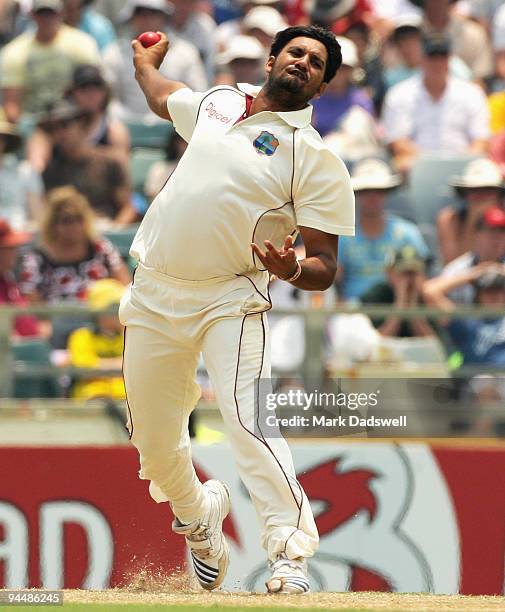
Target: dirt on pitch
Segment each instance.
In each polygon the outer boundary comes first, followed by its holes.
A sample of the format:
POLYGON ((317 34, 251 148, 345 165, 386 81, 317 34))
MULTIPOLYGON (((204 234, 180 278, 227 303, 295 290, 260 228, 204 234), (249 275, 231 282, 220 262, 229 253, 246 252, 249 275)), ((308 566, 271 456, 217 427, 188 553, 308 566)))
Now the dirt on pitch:
POLYGON ((116 604, 185 606, 220 609, 229 607, 238 608, 298 608, 350 610, 387 610, 452 612, 505 610, 505 597, 482 596, 476 597, 455 595, 401 594, 369 592, 357 593, 314 593, 303 596, 279 596, 255 593, 216 591, 210 593, 196 587, 185 573, 177 573, 167 578, 147 571, 136 574, 125 587, 103 591, 89 591, 71 590, 65 591, 65 604, 73 603, 116 604))

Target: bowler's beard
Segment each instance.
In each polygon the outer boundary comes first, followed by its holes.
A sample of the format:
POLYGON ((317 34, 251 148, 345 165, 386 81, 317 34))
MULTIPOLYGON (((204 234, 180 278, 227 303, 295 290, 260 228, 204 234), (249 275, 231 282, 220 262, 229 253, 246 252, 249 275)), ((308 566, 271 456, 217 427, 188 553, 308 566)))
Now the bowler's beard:
POLYGON ((305 107, 309 100, 303 86, 297 79, 281 76, 275 76, 270 74, 264 86, 265 93, 268 99, 287 110, 298 110, 305 107))

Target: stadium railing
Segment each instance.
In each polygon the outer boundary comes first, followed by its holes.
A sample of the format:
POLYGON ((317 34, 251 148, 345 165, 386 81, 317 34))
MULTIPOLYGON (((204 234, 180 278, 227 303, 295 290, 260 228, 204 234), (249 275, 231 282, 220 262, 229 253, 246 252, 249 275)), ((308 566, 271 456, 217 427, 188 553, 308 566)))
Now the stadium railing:
MULTIPOLYGON (((85 305, 59 304, 61 305, 32 305, 24 307, 0 306, 0 397, 10 397, 13 393, 16 381, 25 378, 32 381, 38 377, 48 379, 65 374, 74 377, 84 377, 116 374, 116 371, 53 365, 49 360, 36 360, 16 359, 15 347, 11 340, 11 331, 14 318, 20 314, 31 314, 51 319, 66 315, 89 315, 89 311, 85 305)), ((300 315, 304 317, 305 325, 305 346, 303 363, 299 372, 292 372, 306 381, 322 381, 327 372, 324 354, 326 321, 334 314, 365 314, 372 318, 391 316, 392 310, 390 305, 339 305, 329 308, 274 309, 276 314, 284 315, 300 315)), ((422 317, 435 320, 440 317, 483 319, 492 316, 499 317, 503 316, 503 307, 487 308, 472 306, 458 306, 451 314, 436 308, 421 306, 394 310, 395 316, 407 319, 422 317)), ((467 377, 484 374, 505 376, 505 369, 485 365, 479 366, 463 366, 450 374, 460 377, 467 377)), ((445 370, 445 363, 441 364, 440 376, 445 370)), ((416 375, 423 377, 423 369, 420 368, 416 375)), ((379 364, 387 369, 387 363, 379 364)))

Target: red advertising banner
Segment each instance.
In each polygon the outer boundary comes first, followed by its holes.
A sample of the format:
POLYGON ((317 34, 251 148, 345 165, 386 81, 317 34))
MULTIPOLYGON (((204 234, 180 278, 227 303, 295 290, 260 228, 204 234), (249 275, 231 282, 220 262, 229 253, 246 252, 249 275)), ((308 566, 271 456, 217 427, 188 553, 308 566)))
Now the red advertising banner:
MULTIPOLYGON (((338 444, 299 445, 293 450, 298 474, 313 507, 321 538, 320 548, 310 564, 314 590, 374 590, 477 594, 504 594, 505 524, 505 449, 431 447, 425 444, 362 443, 338 444)), ((126 584, 143 570, 168 574, 185 563, 184 539, 171 533, 172 516, 168 504, 155 504, 148 495, 148 483, 138 479, 138 454, 130 447, 11 448, 0 448, 1 481, 0 490, 0 587, 89 588, 99 589, 126 584)), ((226 587, 263 591, 265 564, 264 552, 259 548, 257 523, 252 506, 236 474, 228 448, 217 446, 194 448, 195 463, 206 467, 201 479, 212 477, 224 479, 232 490, 232 512, 225 526, 233 556, 226 587)))

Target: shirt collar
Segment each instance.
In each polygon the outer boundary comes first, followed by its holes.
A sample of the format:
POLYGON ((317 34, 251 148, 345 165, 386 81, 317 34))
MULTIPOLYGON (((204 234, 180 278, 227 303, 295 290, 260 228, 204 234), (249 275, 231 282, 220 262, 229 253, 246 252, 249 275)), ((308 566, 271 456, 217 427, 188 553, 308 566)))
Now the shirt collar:
MULTIPOLYGON (((309 104, 304 108, 296 111, 274 112, 289 125, 295 128, 303 128, 310 124, 312 115, 313 107, 309 104)), ((254 97, 258 94, 261 89, 261 86, 254 86, 247 83, 239 83, 237 86, 239 90, 254 97)))

